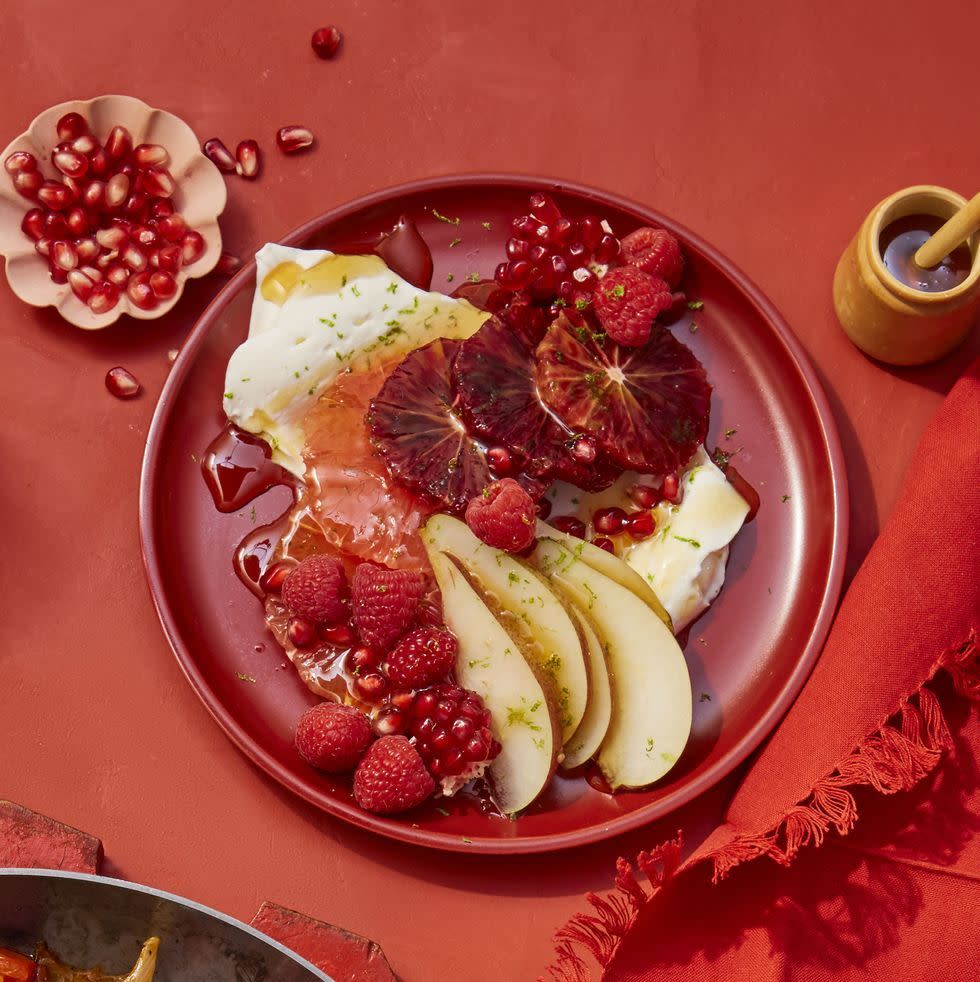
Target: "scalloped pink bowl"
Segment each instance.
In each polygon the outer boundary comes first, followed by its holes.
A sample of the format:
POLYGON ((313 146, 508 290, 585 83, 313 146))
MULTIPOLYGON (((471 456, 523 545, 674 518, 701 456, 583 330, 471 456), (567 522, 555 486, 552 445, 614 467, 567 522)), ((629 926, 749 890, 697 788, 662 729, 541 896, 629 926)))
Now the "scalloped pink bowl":
POLYGON ((67 284, 56 284, 49 275, 47 264, 36 254, 33 243, 21 229, 22 216, 36 204, 17 193, 5 172, 0 171, 0 254, 5 257, 7 278, 13 292, 24 302, 38 307, 54 306, 65 320, 89 331, 106 327, 125 314, 144 321, 162 316, 178 302, 188 279, 201 277, 211 272, 221 255, 222 241, 217 219, 224 209, 227 197, 225 182, 216 166, 202 153, 200 141, 188 124, 170 112, 150 107, 139 99, 123 95, 107 95, 84 101, 70 101, 49 108, 35 118, 26 131, 13 140, 0 154, 0 161, 19 149, 35 154, 45 178, 59 177, 49 159, 57 140, 56 123, 67 112, 77 112, 85 118, 96 137, 103 141, 114 124, 123 125, 131 132, 134 144, 149 143, 163 145, 172 157, 168 168, 178 185, 173 197, 174 206, 205 239, 205 251, 198 261, 177 273, 177 293, 150 311, 135 307, 124 290, 115 308, 103 314, 96 314, 76 297, 67 284))

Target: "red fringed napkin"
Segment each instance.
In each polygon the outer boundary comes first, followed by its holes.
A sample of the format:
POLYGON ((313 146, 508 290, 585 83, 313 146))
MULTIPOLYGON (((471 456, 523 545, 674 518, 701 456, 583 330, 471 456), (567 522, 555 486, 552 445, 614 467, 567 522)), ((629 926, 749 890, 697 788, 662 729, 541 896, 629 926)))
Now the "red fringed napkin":
POLYGON ((590 957, 603 966, 605 980, 802 979, 980 979, 980 837, 977 752, 980 726, 966 707, 980 702, 980 368, 979 360, 956 385, 923 435, 892 515, 847 593, 819 662, 798 700, 756 760, 729 806, 726 822, 681 866, 679 839, 617 865, 616 891, 603 897, 588 896, 595 913, 577 915, 556 936, 558 961, 550 970, 554 979, 588 980, 590 957), (641 886, 636 868, 650 883, 641 886))

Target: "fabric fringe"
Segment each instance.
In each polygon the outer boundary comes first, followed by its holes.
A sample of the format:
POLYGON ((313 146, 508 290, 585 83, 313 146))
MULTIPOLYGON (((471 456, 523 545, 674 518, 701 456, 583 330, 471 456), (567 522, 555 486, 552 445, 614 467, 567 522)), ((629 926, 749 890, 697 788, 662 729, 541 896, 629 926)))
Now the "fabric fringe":
MULTIPOLYGON (((939 699, 927 686, 943 669, 949 674, 958 693, 969 701, 980 702, 980 650, 976 631, 972 631, 965 642, 943 653, 919 688, 902 700, 896 712, 871 733, 832 771, 814 784, 805 799, 788 809, 777 824, 759 835, 743 835, 697 861, 713 862, 713 883, 724 879, 735 867, 764 855, 787 867, 802 848, 821 845, 830 830, 846 836, 858 821, 857 801, 848 789, 865 786, 887 795, 910 789, 937 766, 943 753, 953 744, 939 699)), ((633 866, 623 858, 617 860, 614 892, 601 896, 590 892, 586 898, 595 912, 575 914, 555 935, 556 961, 546 970, 553 982, 590 982, 589 956, 605 969, 644 905, 673 879, 680 863, 681 835, 676 838, 636 857, 636 865, 650 883, 647 889, 638 882, 633 866)))

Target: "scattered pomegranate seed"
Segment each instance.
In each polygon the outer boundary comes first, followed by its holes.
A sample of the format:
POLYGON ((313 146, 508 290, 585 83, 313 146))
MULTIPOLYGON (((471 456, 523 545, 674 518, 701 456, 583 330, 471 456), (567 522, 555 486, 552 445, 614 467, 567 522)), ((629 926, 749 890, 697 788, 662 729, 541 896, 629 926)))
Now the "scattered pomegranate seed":
POLYGON ((276 135, 277 144, 283 153, 290 154, 298 152, 311 146, 314 138, 311 130, 301 125, 289 125, 279 129, 276 135))
POLYGON ((133 231, 132 236, 133 240, 139 245, 145 249, 149 250, 158 244, 158 237, 156 232, 151 228, 147 226, 137 226, 133 231))
POLYGON ((69 147, 76 152, 87 156, 92 154, 101 148, 98 143, 92 135, 86 132, 80 135, 69 143, 69 147))
POLYGON ((93 291, 95 284, 91 278, 80 270, 74 269, 68 273, 68 283, 76 297, 83 303, 87 303, 93 291))
POLYGON ((314 51, 320 59, 331 59, 335 56, 342 41, 342 33, 333 25, 317 29, 312 35, 311 44, 314 51))
POLYGON ((75 240, 75 249, 80 263, 90 263, 95 262, 101 252, 100 246, 94 238, 90 237, 81 237, 75 240))
POLYGON ((39 171, 21 170, 13 174, 13 184, 18 193, 25 197, 32 199, 38 196, 38 193, 45 181, 39 171))
POLYGON ((117 173, 110 178, 106 184, 105 191, 105 207, 109 210, 115 210, 122 206, 128 198, 130 191, 130 179, 125 173, 117 173))
POLYGON ((169 199, 163 198, 158 198, 152 201, 150 208, 150 214, 153 219, 160 219, 173 215, 175 211, 173 203, 169 199))
POLYGON ((118 398, 127 399, 135 397, 141 390, 141 385, 133 374, 121 366, 117 366, 108 371, 105 378, 105 385, 109 392, 118 398))
POLYGON ((623 528, 628 517, 625 511, 618 507, 608 507, 596 511, 593 516, 592 523, 595 530, 604 535, 611 535, 618 534, 623 528))
POLYGON ((260 587, 267 593, 280 593, 282 588, 283 583, 289 574, 295 567, 295 563, 287 561, 280 561, 271 565, 262 575, 260 579, 260 587))
POLYGON ((242 261, 237 257, 227 252, 222 252, 215 267, 218 273, 228 276, 234 275, 242 266, 242 261))
POLYGON ((56 130, 59 141, 71 141, 89 133, 89 128, 85 119, 78 112, 70 112, 61 117, 56 124, 56 130))
POLYGON ((176 183, 169 171, 162 167, 152 167, 141 174, 141 184, 145 191, 152 196, 168 198, 175 193, 176 183))
POLYGON ((65 219, 68 230, 76 237, 84 236, 89 230, 89 219, 88 214, 85 209, 76 206, 69 211, 65 219))
POLYGON ((659 501, 659 495, 656 489, 646 484, 638 483, 630 488, 628 492, 629 496, 639 507, 647 509, 651 508, 659 501))
POLYGON ((332 644, 340 646, 351 644, 355 639, 355 633, 351 626, 347 624, 334 624, 323 626, 319 629, 320 637, 325 641, 332 644))
POLYGON ((675 504, 679 501, 680 493, 679 495, 680 488, 678 476, 675 474, 671 474, 664 477, 661 490, 664 498, 668 501, 675 504))
POLYGON ((587 436, 580 436, 574 443, 571 448, 571 455, 578 463, 589 464, 595 461, 597 454, 597 447, 594 438, 587 436))
POLYGON ((586 527, 582 521, 573 516, 560 516, 552 520, 551 524, 557 529, 575 537, 585 539, 586 527))
POLYGON ((487 452, 487 459, 495 475, 500 476, 504 476, 513 472, 513 462, 510 454, 508 450, 502 447, 492 447, 487 452))
POLYGON ((45 235, 36 241, 35 246, 35 250, 38 255, 46 258, 50 257, 53 241, 49 236, 45 235))
POLYGON ((142 144, 134 149, 132 156, 134 162, 139 169, 163 167, 170 161, 170 155, 163 146, 152 144, 142 144))
POLYGON ((182 257, 183 265, 190 265, 197 261, 203 254, 205 250, 205 243, 203 238, 198 231, 189 231, 184 237, 182 243, 182 257))
POLYGON ((654 516, 651 511, 642 511, 630 516, 625 523, 625 529, 632 538, 638 540, 646 538, 652 535, 656 527, 654 516))
POLYGON ((380 664, 382 660, 381 656, 371 648, 362 646, 352 651, 348 657, 348 669, 354 673, 363 672, 368 670, 377 668, 380 664))
MULTIPOLYGON (((114 308, 118 302, 120 294, 119 287, 111 282, 105 281, 96 285, 88 302, 88 306, 94 313, 99 314, 105 313, 114 308)), ((118 371, 125 371, 123 368, 118 371)))
POLYGON ((97 179, 88 182, 85 186, 80 199, 83 206, 91 212, 95 213, 100 212, 105 202, 105 183, 97 179))
POLYGON ((132 303, 139 309, 148 310, 157 307, 157 299, 149 283, 150 275, 146 270, 132 274, 127 285, 127 293, 132 303))
POLYGON ((130 195, 124 205, 123 209, 126 214, 135 221, 140 221, 144 217, 149 201, 148 196, 141 191, 136 191, 130 195))
POLYGON ((66 150, 53 153, 53 164, 59 171, 67 176, 78 179, 83 177, 87 174, 90 164, 86 156, 73 150, 66 150))
POLYGON ((110 162, 107 152, 102 148, 98 148, 94 153, 89 155, 90 167, 90 174, 95 177, 102 178, 108 176, 110 169, 110 162))
POLYGON ((287 627, 287 636, 289 641, 298 648, 304 648, 309 646, 316 640, 317 636, 316 627, 311 621, 298 617, 294 617, 289 620, 287 627))
POLYGON ((157 230, 160 236, 169 241, 174 242, 180 242, 188 232, 188 228, 186 222, 178 212, 170 215, 161 217, 157 222, 157 230))
POLYGON ((120 254, 120 258, 125 265, 138 274, 148 267, 148 258, 146 253, 131 241, 120 254))
POLYGON ((162 300, 166 300, 171 298, 176 294, 178 286, 176 280, 170 273, 158 270, 150 275, 150 285, 156 297, 162 300))
POLYGON ((172 245, 163 248, 154 254, 155 263, 153 264, 160 269, 175 274, 179 271, 183 263, 183 256, 182 247, 178 245, 172 245))
POLYGON ((358 695, 366 701, 379 701, 386 693, 388 689, 388 681, 383 675, 377 672, 373 672, 355 679, 354 686, 358 695))
POLYGON ((13 175, 22 172, 35 172, 38 168, 38 163, 35 157, 30 153, 26 151, 15 151, 5 159, 4 164, 7 173, 13 175))
POLYGON ((608 552, 615 554, 615 546, 612 540, 602 536, 593 539, 593 545, 608 552))
POLYGON ((546 194, 539 192, 531 195, 530 200, 531 215, 540 223, 549 224, 555 222, 562 216, 555 202, 546 194))
POLYGON ((116 287, 121 288, 127 284, 131 274, 130 270, 120 262, 116 261, 111 261, 106 267, 104 271, 105 278, 116 287))
POLYGON ((95 283, 103 282, 104 274, 98 269, 89 265, 80 265, 77 270, 85 275, 95 283))
MULTIPOLYGON (((38 199, 50 209, 58 211, 64 210, 72 204, 74 199, 70 189, 64 183, 53 181, 43 181, 37 192, 38 199)), ((16 175, 19 177, 24 175, 16 175)))
POLYGON ((131 134, 126 127, 118 125, 113 127, 106 139, 104 148, 106 153, 111 160, 121 160, 129 155, 133 147, 131 134))
POLYGON ((21 227, 23 232, 28 236, 35 241, 39 240, 44 234, 44 212, 39 208, 35 207, 27 211, 22 220, 21 227))
POLYGON ((396 735, 401 734, 406 730, 408 720, 405 715, 397 709, 389 708, 381 711, 374 720, 375 731, 380 736, 396 735))
POLYGON ((256 140, 244 140, 239 143, 236 150, 237 163, 236 169, 240 175, 247 179, 254 179, 258 176, 260 165, 260 152, 256 140))
POLYGON ((236 160, 224 143, 218 138, 211 138, 204 143, 202 148, 205 155, 224 173, 232 173, 236 171, 236 160))
POLYGON ((76 249, 72 243, 65 241, 58 241, 53 244, 51 251, 51 257, 54 264, 66 272, 75 268, 78 264, 78 257, 76 249))
POLYGON ((602 237, 595 251, 595 258, 598 263, 608 263, 617 257, 620 251, 620 244, 618 238, 606 232, 602 237))
POLYGON ((128 241, 128 236, 126 232, 120 228, 116 227, 111 227, 107 229, 101 229, 96 232, 95 237, 99 245, 109 250, 116 251, 124 248, 128 241))

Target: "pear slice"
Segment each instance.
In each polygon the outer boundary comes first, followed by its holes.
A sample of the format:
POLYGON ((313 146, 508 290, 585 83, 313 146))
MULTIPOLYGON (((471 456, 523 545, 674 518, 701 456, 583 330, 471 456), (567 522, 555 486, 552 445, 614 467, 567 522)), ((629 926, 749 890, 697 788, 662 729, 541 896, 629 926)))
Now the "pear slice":
POLYGON ((542 538, 529 561, 546 576, 563 587, 595 625, 598 636, 604 644, 612 690, 612 718, 596 760, 612 788, 637 788, 649 785, 667 773, 681 755, 689 737, 692 718, 692 698, 690 680, 683 654, 667 625, 633 591, 593 568, 570 547, 554 539, 542 538))
POLYGON ((673 634, 673 627, 670 616, 653 590, 643 577, 620 558, 586 541, 554 528, 539 519, 536 530, 538 538, 548 537, 562 544, 580 559, 596 570, 632 592, 654 612, 673 634))
POLYGON ((583 642, 563 603, 540 574, 508 553, 489 546, 476 537, 464 522, 445 514, 437 514, 429 519, 421 533, 424 545, 450 555, 476 580, 484 600, 512 633, 529 641, 523 652, 550 681, 558 711, 562 742, 567 742, 579 727, 585 714, 589 696, 589 679, 583 642))
POLYGON ((588 617, 571 602, 569 609, 582 637, 587 655, 586 663, 589 677, 589 699, 582 721, 570 740, 566 741, 564 748, 565 755, 560 765, 564 769, 572 769, 583 764, 596 754, 608 730, 612 712, 611 686, 607 669, 605 652, 593 625, 588 617))
POLYGON ((428 555, 442 596, 445 622, 456 636, 459 644, 455 673, 459 685, 479 693, 491 715, 491 728, 502 749, 487 771, 494 802, 503 814, 513 815, 530 805, 546 786, 554 770, 560 743, 556 724, 552 717, 548 695, 516 643, 482 600, 452 559, 427 544, 428 555))

